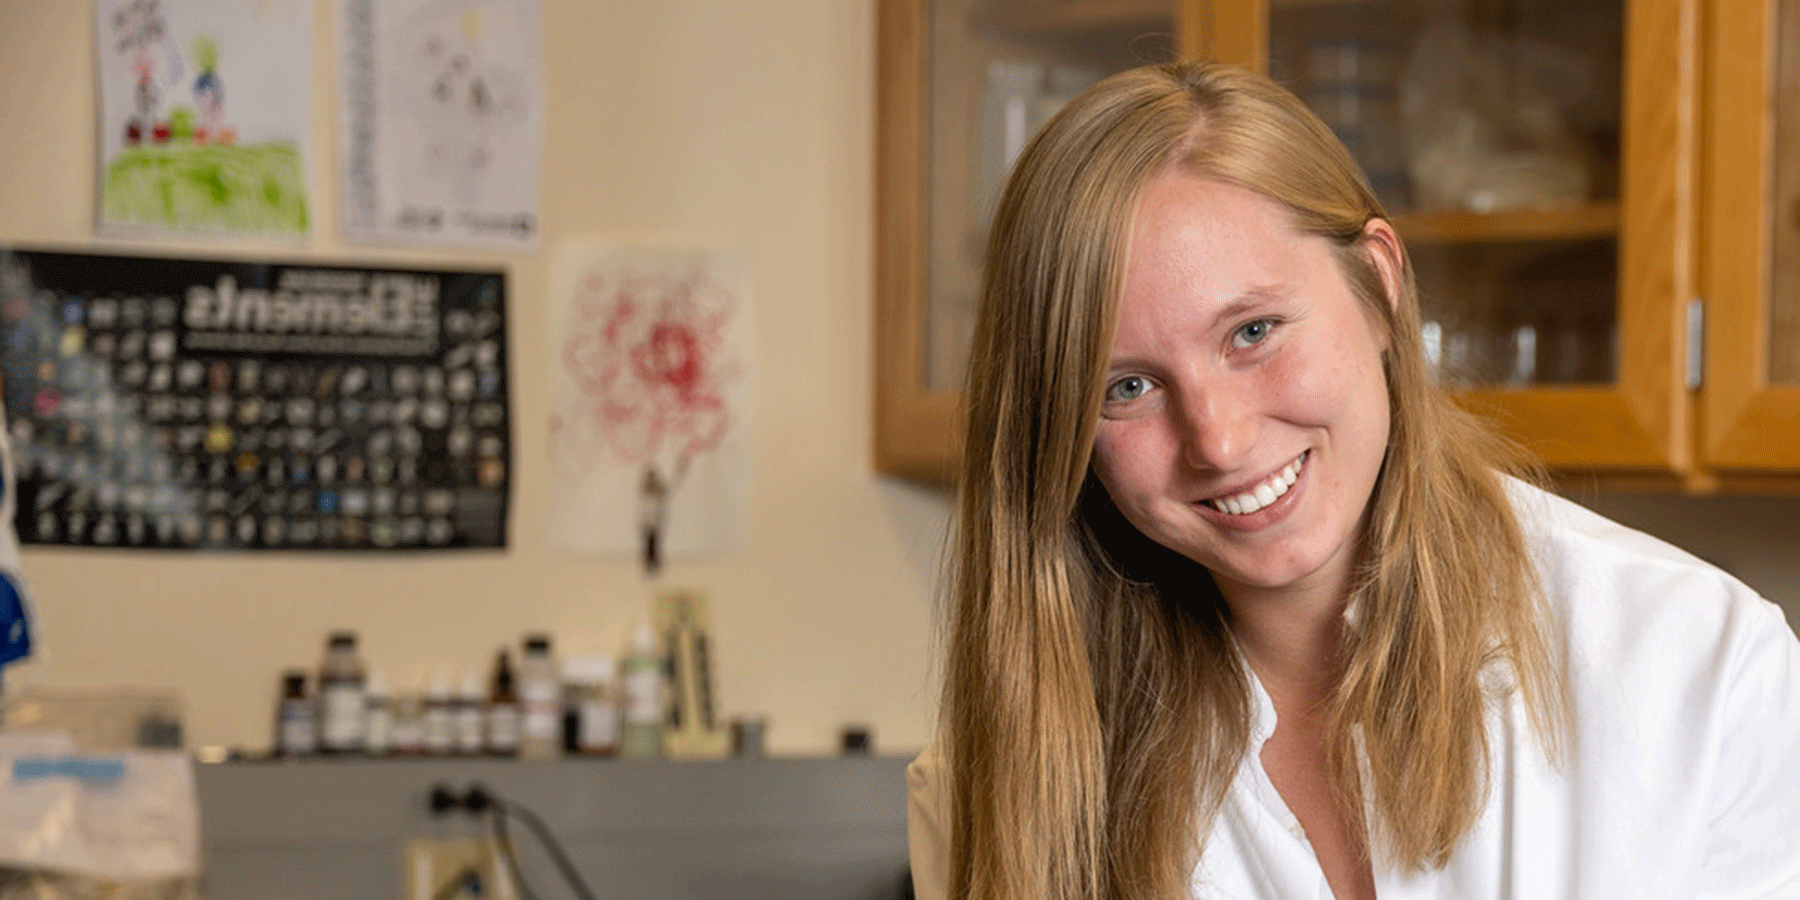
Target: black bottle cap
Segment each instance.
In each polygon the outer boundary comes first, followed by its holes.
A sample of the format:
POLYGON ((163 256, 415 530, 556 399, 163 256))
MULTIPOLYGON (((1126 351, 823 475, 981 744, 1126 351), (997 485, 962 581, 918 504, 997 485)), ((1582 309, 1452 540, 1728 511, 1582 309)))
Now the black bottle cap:
POLYGON ((547 635, 540 633, 532 633, 525 636, 524 647, 528 653, 548 653, 550 648, 550 639, 547 635))
POLYGON ((843 729, 841 736, 842 740, 842 754, 847 755, 868 755, 872 749, 872 739, 869 729, 859 726, 850 726, 843 729))

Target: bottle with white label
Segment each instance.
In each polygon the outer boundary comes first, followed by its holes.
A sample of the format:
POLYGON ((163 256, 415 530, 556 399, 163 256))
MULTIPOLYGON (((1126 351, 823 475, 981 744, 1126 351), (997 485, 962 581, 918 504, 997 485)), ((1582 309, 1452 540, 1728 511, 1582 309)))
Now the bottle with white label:
POLYGON ((563 664, 564 696, 564 750, 570 753, 586 756, 612 756, 618 751, 619 711, 614 684, 614 662, 609 654, 567 658, 563 664))
POLYGON ((278 702, 275 739, 275 755, 287 757, 298 757, 312 754, 317 746, 316 709, 305 693, 306 672, 299 670, 284 672, 282 693, 278 702))
POLYGON ((485 748, 485 728, 484 701, 478 676, 470 672, 463 677, 453 706, 454 722, 454 752, 463 755, 474 755, 482 753, 485 748))
POLYGON ((326 653, 320 667, 318 679, 319 723, 319 748, 321 753, 332 754, 360 753, 365 749, 366 739, 365 669, 357 651, 357 637, 353 631, 336 631, 329 636, 326 653))
POLYGON ((428 755, 442 756, 451 754, 455 749, 455 722, 452 696, 447 678, 441 673, 432 676, 425 696, 424 712, 425 724, 425 750, 428 755))
POLYGON ((550 638, 542 634, 530 634, 524 640, 524 654, 520 663, 518 689, 521 719, 519 755, 523 758, 534 759, 553 758, 561 754, 561 702, 560 671, 551 650, 550 638))
POLYGON ((630 651, 623 661, 621 682, 623 706, 618 755, 628 758, 654 758, 662 755, 662 732, 664 712, 664 690, 665 664, 653 631, 645 625, 634 636, 630 651))
POLYGON ((396 695, 392 699, 393 721, 391 739, 391 753, 402 756, 423 756, 426 752, 426 715, 424 697, 415 691, 396 695))
POLYGON ((393 738, 394 714, 384 681, 379 671, 372 670, 368 677, 365 689, 365 752, 374 756, 384 756, 393 752, 393 738))

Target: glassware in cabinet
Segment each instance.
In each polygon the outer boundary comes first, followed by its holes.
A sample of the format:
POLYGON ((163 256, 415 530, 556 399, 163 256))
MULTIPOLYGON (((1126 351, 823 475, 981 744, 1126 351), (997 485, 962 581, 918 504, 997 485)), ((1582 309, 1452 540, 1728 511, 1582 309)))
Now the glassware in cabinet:
POLYGON ((989 221, 1012 164, 1029 138, 1072 97, 1104 76, 1133 66, 1173 58, 1175 27, 1171 0, 931 0, 927 140, 925 300, 925 382, 930 391, 958 390, 966 363, 989 221))
POLYGON ((1027 139, 1073 95, 1106 75, 1142 64, 1173 59, 1183 24, 1179 0, 883 0, 877 5, 879 35, 877 136, 876 465, 880 471, 932 480, 947 480, 955 453, 956 406, 971 337, 988 221, 1008 171, 1027 139))
POLYGON ((1548 384, 1604 384, 1616 379, 1618 258, 1624 10, 1619 0, 1279 0, 1270 6, 1268 63, 1271 76, 1290 87, 1332 128, 1359 163, 1408 244, 1421 290, 1427 347, 1448 382, 1463 387, 1529 387, 1548 384))

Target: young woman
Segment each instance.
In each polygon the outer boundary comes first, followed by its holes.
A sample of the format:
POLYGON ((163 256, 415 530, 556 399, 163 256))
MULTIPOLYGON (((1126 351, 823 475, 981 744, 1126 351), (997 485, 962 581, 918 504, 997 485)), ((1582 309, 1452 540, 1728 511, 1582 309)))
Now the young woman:
POLYGON ((1262 77, 1217 65, 1173 64, 1119 74, 1079 97, 1022 154, 996 215, 972 360, 939 739, 909 769, 914 883, 919 897, 988 900, 1210 897, 1307 898, 1800 897, 1800 649, 1779 610, 1715 568, 1529 486, 1521 458, 1434 386, 1420 347, 1418 303, 1403 246, 1345 150, 1298 101, 1262 77))

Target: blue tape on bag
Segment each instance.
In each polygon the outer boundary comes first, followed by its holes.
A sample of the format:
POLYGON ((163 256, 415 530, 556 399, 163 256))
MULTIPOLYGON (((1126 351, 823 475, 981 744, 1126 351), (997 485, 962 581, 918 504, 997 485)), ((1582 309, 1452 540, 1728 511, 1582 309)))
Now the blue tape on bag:
POLYGON ((32 649, 31 634, 21 590, 16 576, 11 573, 0 571, 0 667, 29 656, 32 649))
POLYGON ((65 757, 33 757, 21 758, 14 761, 12 775, 13 781, 27 781, 53 777, 63 777, 89 781, 116 781, 124 776, 126 769, 125 761, 117 758, 69 756, 65 757))

